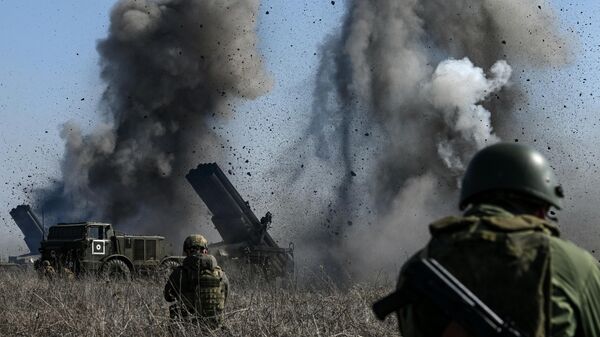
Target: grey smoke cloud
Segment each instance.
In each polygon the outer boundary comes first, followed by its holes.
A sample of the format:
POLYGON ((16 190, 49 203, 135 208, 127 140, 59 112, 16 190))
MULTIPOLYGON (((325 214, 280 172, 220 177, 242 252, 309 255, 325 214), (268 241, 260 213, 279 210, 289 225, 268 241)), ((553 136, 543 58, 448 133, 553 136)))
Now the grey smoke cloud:
POLYGON ((92 219, 113 222, 119 229, 164 234, 175 240, 186 232, 197 229, 196 209, 188 201, 198 199, 185 183, 184 174, 200 161, 217 160, 222 158, 219 136, 210 127, 212 116, 228 116, 238 100, 255 98, 269 91, 273 81, 266 72, 259 50, 256 30, 259 0, 229 0, 215 1, 193 0, 120 0, 111 10, 109 36, 98 42, 97 48, 101 58, 102 77, 107 84, 102 107, 106 122, 89 133, 83 133, 77 125, 66 123, 61 130, 65 142, 65 156, 62 161, 62 180, 50 188, 38 191, 45 213, 61 221, 76 221, 92 219))
POLYGON ((427 37, 436 47, 456 58, 468 57, 476 64, 485 68, 489 67, 499 59, 506 59, 510 62, 516 61, 534 66, 561 65, 570 59, 570 42, 557 29, 557 21, 551 3, 547 0, 532 2, 525 2, 517 0, 500 1, 486 0, 481 1, 463 0, 442 2, 438 1, 412 1, 410 6, 423 21, 423 27, 426 31, 427 37))
POLYGON ((338 211, 326 213, 341 234, 332 238, 325 263, 360 274, 367 270, 397 266, 401 260, 424 243, 427 237, 427 224, 443 215, 456 212, 458 183, 467 162, 477 150, 502 138, 496 132, 511 120, 512 107, 519 97, 519 84, 509 82, 512 71, 510 63, 538 65, 559 65, 569 59, 568 46, 557 30, 551 9, 546 1, 535 3, 516 1, 418 1, 414 0, 392 1, 356 0, 349 3, 341 33, 331 37, 324 43, 313 104, 313 118, 308 133, 314 141, 317 161, 346 172, 322 182, 339 191, 332 207, 338 211), (361 171, 362 175, 349 178, 349 171, 361 171), (371 136, 367 141, 363 136, 365 129, 371 136), (349 219, 355 225, 345 226, 349 219))

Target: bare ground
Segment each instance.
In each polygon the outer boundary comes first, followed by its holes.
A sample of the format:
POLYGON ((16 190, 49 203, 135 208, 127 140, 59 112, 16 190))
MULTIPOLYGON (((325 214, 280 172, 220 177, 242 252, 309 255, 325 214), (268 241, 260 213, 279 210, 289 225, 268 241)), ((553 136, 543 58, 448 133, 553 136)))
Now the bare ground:
POLYGON ((382 323, 376 320, 370 309, 371 303, 391 290, 391 284, 385 282, 359 283, 341 289, 323 277, 288 288, 269 288, 263 285, 233 285, 227 304, 223 330, 207 331, 193 325, 171 325, 168 315, 168 305, 162 297, 163 282, 144 278, 137 278, 130 282, 108 282, 92 277, 79 280, 58 279, 51 281, 40 279, 32 272, 0 272, 0 336, 170 336, 175 335, 184 337, 201 335, 214 336, 398 336, 396 319, 392 316, 382 323))

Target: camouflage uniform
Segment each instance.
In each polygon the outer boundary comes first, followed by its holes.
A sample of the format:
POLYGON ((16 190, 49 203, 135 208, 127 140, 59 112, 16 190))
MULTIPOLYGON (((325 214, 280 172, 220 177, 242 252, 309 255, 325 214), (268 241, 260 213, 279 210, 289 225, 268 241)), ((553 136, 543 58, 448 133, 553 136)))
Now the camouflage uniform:
POLYGON ((73 280, 75 279, 75 275, 73 271, 69 268, 65 267, 63 267, 63 277, 64 277, 68 280, 73 280))
MULTIPOLYGON (((463 216, 444 218, 430 225, 431 241, 410 260, 431 257, 437 260, 494 311, 502 317, 513 321, 516 327, 530 337, 556 336, 567 337, 583 336, 587 337, 600 336, 600 266, 593 256, 572 243, 559 238, 559 231, 554 223, 537 214, 521 210, 534 210, 536 206, 519 208, 519 202, 561 207, 562 190, 553 176, 549 165, 539 153, 524 146, 505 144, 498 144, 483 150, 474 158, 466 172, 461 195, 461 208, 468 208, 463 216), (487 199, 498 203, 482 202, 487 199), (502 201, 505 196, 510 200, 502 201)), ((430 300, 422 296, 397 311, 400 331, 404 337, 469 336, 466 332, 442 313, 430 300)), ((398 285, 399 290, 407 284, 403 268, 400 274, 398 285)))
POLYGON ((171 318, 185 320, 195 323, 202 323, 212 328, 219 326, 221 322, 223 309, 228 295, 229 285, 227 277, 223 271, 217 264, 216 259, 211 255, 199 252, 186 256, 181 266, 175 268, 169 277, 164 289, 164 297, 167 302, 175 302, 169 309, 171 318))
MULTIPOLYGON (((413 258, 428 256, 436 258, 465 285, 501 316, 511 318, 521 330, 526 330, 533 336, 600 336, 600 268, 597 261, 587 252, 573 244, 558 237, 558 229, 550 222, 539 220, 530 216, 516 216, 499 207, 488 205, 480 205, 470 210, 464 217, 450 217, 442 219, 430 225, 431 242, 413 258), (530 240, 529 245, 541 245, 535 251, 516 251, 520 258, 529 253, 530 261, 529 265, 518 259, 508 267, 483 247, 497 248, 491 243, 495 240, 514 243, 520 239, 530 240), (544 264, 543 250, 547 251, 549 264, 544 264), (517 275, 518 270, 528 270, 525 274, 517 275), (477 245, 476 241, 480 241, 483 245, 477 245)), ((426 300, 422 299, 398 311, 401 332, 404 337, 442 336, 450 321, 426 300)), ((403 277, 401 272, 398 288, 403 286, 403 277)))
POLYGON ((39 270, 39 273, 40 277, 46 278, 51 280, 55 278, 56 274, 56 272, 48 260, 44 260, 43 262, 42 260, 41 266, 39 270))

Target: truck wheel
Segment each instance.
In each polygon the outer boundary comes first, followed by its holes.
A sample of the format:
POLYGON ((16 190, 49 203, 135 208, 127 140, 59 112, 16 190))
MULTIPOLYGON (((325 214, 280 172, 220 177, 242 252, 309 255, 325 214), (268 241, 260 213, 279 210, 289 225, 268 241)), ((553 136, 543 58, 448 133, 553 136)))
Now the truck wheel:
POLYGON ((180 263, 174 260, 167 260, 160 264, 160 269, 168 273, 169 273, 174 269, 181 265, 180 263))
POLYGON ((100 274, 103 278, 109 279, 120 280, 129 280, 131 277, 131 272, 127 265, 122 260, 118 259, 111 259, 103 264, 101 269, 100 274))
POLYGON ((171 273, 173 270, 181 265, 178 261, 174 260, 167 260, 163 262, 162 262, 158 268, 157 270, 156 277, 157 277, 159 281, 163 281, 164 279, 168 278, 171 273))

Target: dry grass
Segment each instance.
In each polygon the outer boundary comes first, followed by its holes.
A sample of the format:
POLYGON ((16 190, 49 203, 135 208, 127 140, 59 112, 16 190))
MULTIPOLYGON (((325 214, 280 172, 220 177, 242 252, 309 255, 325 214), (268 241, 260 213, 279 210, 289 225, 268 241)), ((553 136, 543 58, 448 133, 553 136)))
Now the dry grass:
POLYGON ((197 336, 201 334, 212 336, 398 336, 395 318, 390 318, 384 323, 377 321, 370 310, 370 303, 390 290, 390 285, 380 286, 357 284, 342 290, 323 278, 286 289, 281 288, 269 289, 263 286, 234 284, 227 304, 223 330, 205 332, 196 326, 171 327, 168 315, 168 305, 162 298, 163 283, 146 279, 136 279, 131 282, 106 282, 92 277, 74 281, 59 279, 51 282, 39 278, 32 272, 3 272, 0 276, 0 336, 172 336, 175 329, 178 336, 197 336))

